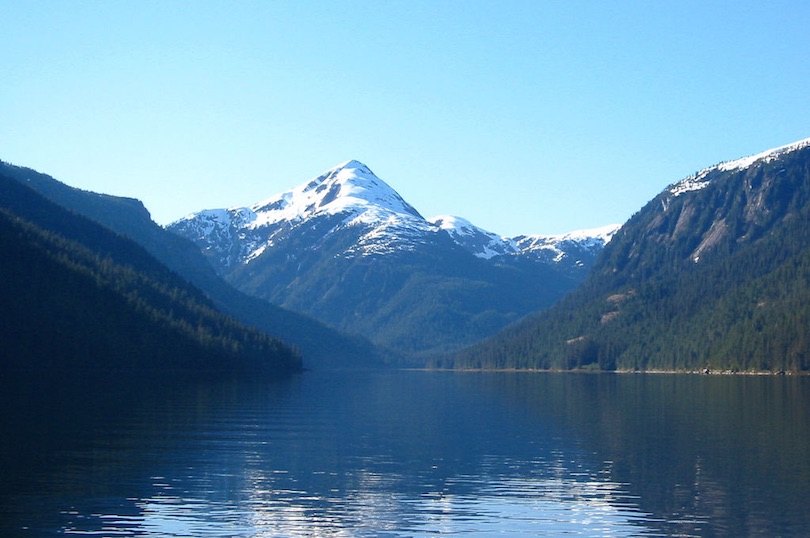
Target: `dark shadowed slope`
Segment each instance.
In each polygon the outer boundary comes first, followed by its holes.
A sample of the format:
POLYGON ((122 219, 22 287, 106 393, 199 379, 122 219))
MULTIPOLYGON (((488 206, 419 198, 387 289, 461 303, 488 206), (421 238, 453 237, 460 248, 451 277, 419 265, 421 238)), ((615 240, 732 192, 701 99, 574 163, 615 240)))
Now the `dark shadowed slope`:
POLYGON ((301 370, 300 356, 279 341, 220 314, 203 294, 158 262, 138 244, 53 203, 14 180, 0 174, 0 246, 4 255, 0 270, 0 343, 3 371, 126 373, 130 375, 193 375, 216 372, 222 374, 281 375, 301 370))

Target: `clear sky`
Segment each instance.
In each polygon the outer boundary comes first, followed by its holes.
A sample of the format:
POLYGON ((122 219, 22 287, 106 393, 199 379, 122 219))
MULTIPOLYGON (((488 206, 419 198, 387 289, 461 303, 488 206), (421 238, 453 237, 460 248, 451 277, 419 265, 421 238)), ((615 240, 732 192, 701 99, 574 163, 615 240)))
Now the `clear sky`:
POLYGON ((623 222, 664 187, 704 167, 810 137, 810 1, 575 1, 528 0, 228 1, 3 0, 0 4, 0 159, 50 174, 71 186, 141 199, 161 225, 197 210, 251 204, 293 187, 350 158, 363 162, 427 217, 452 213, 499 234, 557 233, 623 222))

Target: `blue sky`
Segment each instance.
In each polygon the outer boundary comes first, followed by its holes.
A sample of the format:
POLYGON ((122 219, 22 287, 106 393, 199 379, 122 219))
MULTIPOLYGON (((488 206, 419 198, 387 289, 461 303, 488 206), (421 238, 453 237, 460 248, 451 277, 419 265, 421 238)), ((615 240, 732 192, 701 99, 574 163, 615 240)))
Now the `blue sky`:
POLYGON ((810 4, 805 2, 617 1, 610 2, 477 0, 299 1, 3 1, 0 5, 4 31, 0 51, 0 159, 47 173, 75 187, 142 199, 157 222, 166 223, 200 209, 252 204, 295 186, 346 160, 361 160, 426 216, 452 213, 499 234, 559 233, 624 221, 670 183, 704 167, 810 137, 810 4))

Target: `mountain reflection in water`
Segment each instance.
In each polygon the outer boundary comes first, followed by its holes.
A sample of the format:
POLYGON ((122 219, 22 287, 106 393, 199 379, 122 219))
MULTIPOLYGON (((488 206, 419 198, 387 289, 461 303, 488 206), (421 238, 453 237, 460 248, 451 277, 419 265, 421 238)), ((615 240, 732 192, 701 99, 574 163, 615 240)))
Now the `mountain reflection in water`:
POLYGON ((810 530, 810 517, 805 512, 810 463, 807 379, 509 373, 377 372, 311 372, 291 380, 272 382, 224 382, 132 390, 132 386, 70 387, 45 381, 7 387, 2 402, 14 413, 4 419, 0 532, 4 536, 87 535, 110 536, 334 536, 523 535, 646 536, 764 535, 803 536, 810 530))

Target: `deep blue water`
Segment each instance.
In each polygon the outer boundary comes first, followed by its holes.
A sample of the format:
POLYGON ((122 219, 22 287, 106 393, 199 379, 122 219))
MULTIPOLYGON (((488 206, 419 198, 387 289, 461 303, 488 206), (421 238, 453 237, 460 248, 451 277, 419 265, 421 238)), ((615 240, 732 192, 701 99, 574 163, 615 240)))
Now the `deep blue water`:
POLYGON ((394 372, 311 372, 284 382, 232 381, 162 385, 121 380, 111 383, 52 380, 1 382, 4 410, 0 459, 0 536, 92 535, 97 536, 415 536, 810 536, 810 378, 522 373, 394 372))

